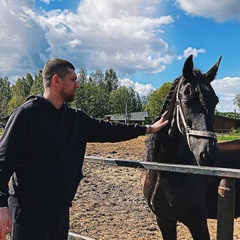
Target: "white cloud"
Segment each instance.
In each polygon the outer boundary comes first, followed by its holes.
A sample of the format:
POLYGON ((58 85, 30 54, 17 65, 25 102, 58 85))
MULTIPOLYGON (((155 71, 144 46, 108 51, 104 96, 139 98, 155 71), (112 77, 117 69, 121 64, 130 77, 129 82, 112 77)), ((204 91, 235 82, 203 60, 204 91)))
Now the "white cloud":
POLYGON ((46 4, 50 4, 51 0, 40 0, 40 1, 45 3, 46 4))
POLYGON ((194 16, 199 16, 207 18, 212 18, 218 22, 222 22, 228 20, 240 20, 240 1, 238 0, 219 0, 215 1, 203 0, 176 0, 176 4, 182 9, 188 13, 194 16))
MULTIPOLYGON (((34 6, 34 1, 30 0, 21 0, 17 1, 11 0, 0 0, 0 25, 2 30, 0 34, 1 59, 4 59, 0 66, 0 71, 2 75, 6 75, 10 77, 14 75, 25 75, 26 72, 35 72, 44 65, 44 61, 52 57, 60 57, 68 59, 75 64, 83 65, 90 71, 95 69, 112 68, 116 70, 121 76, 134 74, 138 70, 151 73, 157 73, 163 71, 167 64, 171 63, 174 58, 169 52, 168 44, 160 36, 163 26, 173 23, 173 18, 169 16, 154 17, 153 14, 161 2, 160 0, 151 0, 147 1, 143 0, 97 0, 99 1, 91 0, 80 1, 78 10, 74 13, 69 10, 41 11, 35 11, 34 6)), ((46 3, 50 2, 46 0, 42 0, 46 3)))
POLYGON ((111 0, 107 1, 101 0, 97 1, 93 0, 81 1, 76 15, 68 11, 62 12, 57 11, 46 13, 46 15, 40 17, 39 23, 46 32, 46 36, 51 46, 50 50, 52 55, 59 54, 64 57, 67 55, 77 56, 78 60, 89 69, 104 68, 113 68, 124 76, 124 74, 133 74, 138 70, 154 73, 164 71, 167 60, 169 64, 169 51, 167 43, 162 39, 158 37, 155 31, 162 26, 173 22, 172 16, 164 16, 156 18, 146 16, 140 7, 144 3, 153 7, 157 4, 140 0, 129 1, 127 0, 111 0), (73 41, 73 39, 80 41, 81 45, 74 49, 69 47, 64 43, 73 41), (67 46, 68 52, 66 51, 67 46))
POLYGON ((68 45, 69 43, 70 47, 75 48, 78 46, 79 46, 83 43, 79 40, 77 39, 76 39, 69 41, 68 45))
POLYGON ((133 82, 133 81, 127 78, 123 78, 125 79, 119 79, 120 86, 132 87, 137 93, 138 91, 139 96, 141 97, 146 96, 154 91, 156 89, 150 84, 141 84, 137 82, 133 82))
POLYGON ((206 51, 206 50, 202 48, 198 49, 190 47, 186 48, 188 49, 185 49, 182 56, 178 56, 178 60, 182 60, 181 59, 189 57, 192 53, 193 57, 197 57, 199 53, 205 53, 206 51))
POLYGON ((8 76, 10 80, 14 80, 14 76, 24 76, 27 72, 34 71, 38 70, 38 66, 41 61, 40 53, 47 52, 48 43, 46 42, 43 31, 36 23, 28 13, 28 9, 32 7, 33 2, 20 0, 21 1, 8 1, 0 0, 0 24, 1 28, 0 37, 0 49, 1 47, 0 56, 0 70, 1 76, 8 76))
POLYGON ((236 94, 239 93, 240 93, 240 77, 225 77, 225 78, 213 80, 212 85, 216 93, 219 98, 219 103, 217 106, 217 110, 221 112, 233 112, 235 108, 239 113, 240 109, 238 109, 236 105, 233 104, 233 100, 236 94))

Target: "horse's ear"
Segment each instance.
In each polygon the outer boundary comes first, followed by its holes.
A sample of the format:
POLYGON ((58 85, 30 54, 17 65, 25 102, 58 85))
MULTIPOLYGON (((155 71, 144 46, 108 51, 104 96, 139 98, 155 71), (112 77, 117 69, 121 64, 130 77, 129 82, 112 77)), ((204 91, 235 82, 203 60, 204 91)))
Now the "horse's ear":
POLYGON ((186 60, 184 64, 183 71, 183 75, 185 79, 190 79, 193 75, 193 55, 190 55, 186 60))
POLYGON ((222 56, 221 55, 217 63, 206 73, 205 74, 206 76, 209 80, 209 82, 213 81, 217 73, 221 60, 222 56))

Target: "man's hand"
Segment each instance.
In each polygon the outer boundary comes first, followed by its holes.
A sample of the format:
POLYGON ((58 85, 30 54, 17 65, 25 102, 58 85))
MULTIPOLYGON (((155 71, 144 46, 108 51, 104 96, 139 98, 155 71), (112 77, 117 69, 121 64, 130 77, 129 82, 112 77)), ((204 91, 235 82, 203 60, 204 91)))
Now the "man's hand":
POLYGON ((12 221, 10 213, 8 208, 4 207, 3 207, 1 208, 0 209, 0 240, 5 240, 6 238, 6 234, 10 232, 11 232, 12 225, 12 221))
POLYGON ((147 126, 147 131, 148 135, 150 133, 154 133, 159 131, 168 124, 168 120, 165 120, 165 117, 167 113, 166 111, 159 120, 153 124, 149 126, 147 126))

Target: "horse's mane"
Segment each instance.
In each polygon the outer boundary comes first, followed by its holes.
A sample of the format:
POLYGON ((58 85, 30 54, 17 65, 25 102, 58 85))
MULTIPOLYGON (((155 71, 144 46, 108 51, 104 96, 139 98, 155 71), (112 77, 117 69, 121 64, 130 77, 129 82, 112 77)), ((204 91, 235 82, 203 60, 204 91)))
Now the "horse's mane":
MULTIPOLYGON (((146 143, 146 161, 154 162, 154 161, 158 160, 158 155, 160 147, 161 139, 163 135, 160 130, 160 132, 152 134, 147 138, 146 143)), ((162 115, 164 112, 169 110, 170 104, 177 85, 178 84, 181 77, 177 78, 173 81, 172 85, 163 105, 162 110, 161 109, 159 116, 153 121, 155 122, 160 119, 162 115)))
POLYGON ((173 81, 173 82, 169 92, 168 95, 167 95, 161 111, 160 110, 160 114, 157 118, 159 119, 162 115, 164 112, 169 110, 170 103, 172 99, 173 94, 178 83, 181 77, 177 78, 173 81))

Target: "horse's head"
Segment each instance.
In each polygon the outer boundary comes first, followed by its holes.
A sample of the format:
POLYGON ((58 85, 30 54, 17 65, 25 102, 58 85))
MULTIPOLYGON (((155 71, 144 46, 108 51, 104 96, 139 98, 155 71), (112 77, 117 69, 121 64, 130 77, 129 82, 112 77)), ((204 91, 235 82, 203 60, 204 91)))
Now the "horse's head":
POLYGON ((189 148, 192 152, 198 164, 205 165, 210 165, 209 160, 211 160, 211 156, 216 153, 216 136, 214 133, 213 125, 215 108, 218 102, 218 98, 215 93, 210 83, 215 79, 221 59, 221 56, 219 60, 209 71, 203 74, 197 69, 193 69, 193 64, 192 55, 187 58, 184 65, 182 76, 178 79, 174 92, 174 96, 171 102, 172 107, 169 114, 171 118, 171 125, 169 129, 169 135, 173 136, 174 133, 179 132, 184 135, 189 148))

